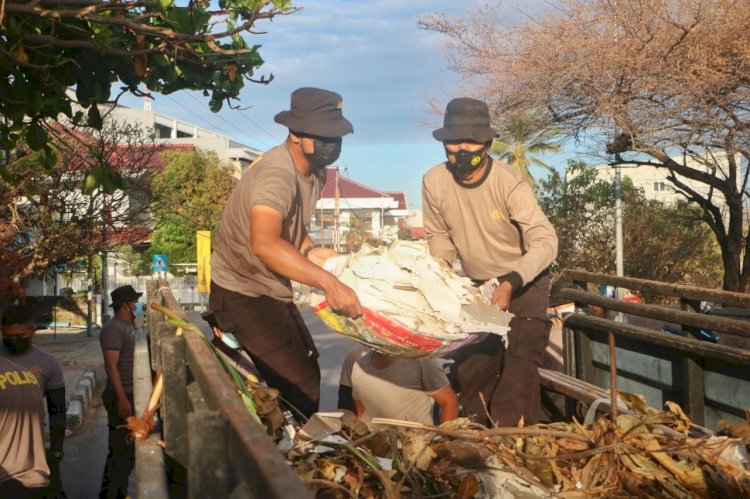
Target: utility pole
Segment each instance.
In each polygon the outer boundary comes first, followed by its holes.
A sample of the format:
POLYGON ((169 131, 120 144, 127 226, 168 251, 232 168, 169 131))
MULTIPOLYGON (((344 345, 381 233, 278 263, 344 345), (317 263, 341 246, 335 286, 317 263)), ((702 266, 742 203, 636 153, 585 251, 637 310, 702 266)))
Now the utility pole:
POLYGON ((334 249, 335 251, 340 252, 339 217, 339 200, 340 196, 339 181, 339 170, 338 166, 335 170, 335 194, 334 217, 334 237, 333 235, 334 249))
MULTIPOLYGON (((86 333, 87 337, 92 337, 93 312, 93 280, 94 282, 93 273, 93 260, 91 254, 88 255, 87 270, 87 312, 86 333)), ((56 280, 56 295, 57 293, 57 278, 56 280)))
MULTIPOLYGON (((619 278, 624 276, 623 225, 622 196, 622 188, 621 163, 618 155, 614 163, 615 171, 614 181, 615 185, 615 226, 616 264, 616 274, 619 278)), ((618 301, 624 301, 624 289, 620 287, 615 287, 616 297, 618 301)), ((625 318, 622 312, 616 312, 615 321, 620 322, 625 322, 625 318)))

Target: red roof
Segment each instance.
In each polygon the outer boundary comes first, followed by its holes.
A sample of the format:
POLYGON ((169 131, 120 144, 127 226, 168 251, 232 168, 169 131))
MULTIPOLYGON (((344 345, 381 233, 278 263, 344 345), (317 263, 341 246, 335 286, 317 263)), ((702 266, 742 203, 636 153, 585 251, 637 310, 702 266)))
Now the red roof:
MULTIPOLYGON (((190 151, 196 148, 191 144, 139 144, 119 145, 106 143, 103 152, 106 160, 118 171, 146 168, 148 170, 161 170, 163 163, 162 152, 167 150, 190 151)), ((63 140, 67 143, 67 147, 61 147, 58 162, 62 162, 68 171, 87 171, 97 164, 97 159, 93 158, 88 150, 89 147, 99 147, 100 145, 92 135, 58 124, 55 128, 58 141, 63 140)))
POLYGON ((326 182, 320 199, 331 199, 335 198, 335 191, 336 179, 338 176, 339 188, 339 197, 344 198, 375 198, 390 197, 395 199, 398 203, 398 209, 406 209, 406 195, 402 192, 386 192, 377 190, 340 175, 338 167, 327 167, 327 175, 326 182))
POLYGON ((107 240, 109 243, 124 244, 134 244, 143 243, 149 241, 152 233, 153 229, 146 227, 129 226, 127 227, 121 227, 115 228, 107 234, 107 240))
POLYGON ((408 210, 408 205, 406 201, 406 196, 405 192, 397 192, 387 192, 384 193, 391 197, 399 203, 396 209, 401 210, 408 210))

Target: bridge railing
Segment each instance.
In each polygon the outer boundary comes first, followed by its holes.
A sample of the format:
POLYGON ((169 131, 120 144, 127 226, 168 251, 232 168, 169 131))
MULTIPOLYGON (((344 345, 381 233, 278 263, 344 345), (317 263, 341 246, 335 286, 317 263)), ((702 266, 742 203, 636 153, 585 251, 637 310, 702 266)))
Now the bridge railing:
MULTIPOLYGON (((241 400, 235 388, 204 339, 194 332, 176 335, 176 328, 167 322, 161 313, 150 309, 148 316, 149 337, 139 339, 137 358, 139 373, 136 389, 136 409, 142 412, 151 389, 151 375, 162 371, 164 388, 159 413, 160 429, 147 440, 137 444, 136 475, 138 497, 158 497, 221 498, 231 497, 286 498, 310 497, 303 483, 286 462, 265 430, 254 418, 241 400), (157 445, 158 440, 163 442, 163 448, 157 445)), ((155 302, 185 316, 164 280, 150 282, 147 288, 149 302, 155 302)))
POLYGON ((716 344, 697 339, 691 334, 703 328, 734 339, 733 345, 750 340, 750 322, 724 316, 708 315, 693 311, 689 302, 704 301, 722 304, 745 316, 750 307, 750 295, 625 277, 618 277, 581 271, 564 270, 558 282, 563 284, 555 287, 552 299, 574 301, 577 311, 565 319, 563 325, 563 346, 566 375, 605 388, 610 387, 608 336, 610 332, 615 335, 618 390, 644 394, 650 406, 661 407, 668 400, 678 402, 696 424, 716 428, 719 419, 744 420, 744 409, 750 406, 750 350, 725 344, 716 344), (680 308, 654 304, 634 303, 601 296, 594 290, 601 284, 670 297, 681 304, 680 308), (662 330, 660 324, 675 324, 682 335, 671 334, 662 330), (592 305, 606 310, 609 318, 590 315, 592 305), (624 322, 617 321, 614 313, 622 313, 624 322))

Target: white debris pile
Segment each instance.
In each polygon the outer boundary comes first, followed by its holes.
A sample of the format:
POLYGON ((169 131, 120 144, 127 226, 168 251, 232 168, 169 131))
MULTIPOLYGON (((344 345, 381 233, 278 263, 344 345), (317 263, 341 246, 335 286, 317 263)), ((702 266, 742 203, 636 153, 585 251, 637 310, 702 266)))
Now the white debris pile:
POLYGON ((314 294, 311 298, 311 304, 319 315, 334 329, 388 354, 412 358, 434 356, 475 340, 474 333, 491 333, 505 335, 512 315, 490 304, 468 278, 459 276, 446 265, 430 256, 426 244, 397 241, 389 247, 374 248, 366 247, 354 254, 328 259, 326 268, 355 290, 365 310, 363 317, 355 321, 335 314, 328 308, 323 296, 314 294))

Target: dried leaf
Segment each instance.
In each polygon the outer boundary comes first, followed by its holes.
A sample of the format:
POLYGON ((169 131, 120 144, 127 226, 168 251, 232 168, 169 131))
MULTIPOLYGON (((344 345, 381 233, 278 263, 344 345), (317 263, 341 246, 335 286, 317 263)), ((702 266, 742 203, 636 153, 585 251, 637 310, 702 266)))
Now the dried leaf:
MULTIPOLYGON (((628 407, 630 409, 638 413, 645 414, 649 413, 651 410, 648 405, 645 396, 641 394, 636 394, 620 391, 618 389, 618 399, 622 400, 628 407)), ((609 393, 609 389, 607 392, 609 393)))
POLYGON ((429 443, 422 435, 415 432, 404 432, 401 436, 401 440, 403 447, 402 451, 404 459, 409 463, 413 463, 419 470, 427 470, 431 462, 437 455, 429 445, 429 443))
POLYGON ((475 475, 469 472, 464 478, 458 488, 457 492, 460 499, 469 499, 474 497, 480 490, 480 486, 478 481, 475 475))

